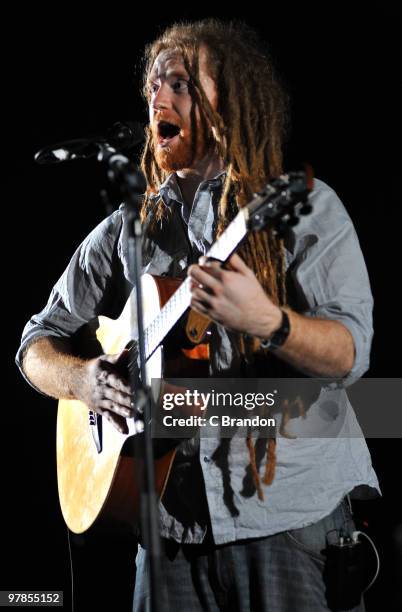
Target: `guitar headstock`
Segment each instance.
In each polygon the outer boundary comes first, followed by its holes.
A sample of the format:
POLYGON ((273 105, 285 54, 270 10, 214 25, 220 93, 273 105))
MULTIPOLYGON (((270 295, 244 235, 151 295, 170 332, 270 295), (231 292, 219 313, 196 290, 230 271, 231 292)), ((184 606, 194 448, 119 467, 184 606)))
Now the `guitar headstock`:
POLYGON ((247 224, 250 230, 261 230, 267 225, 273 228, 278 235, 282 236, 288 228, 297 225, 300 216, 310 214, 312 210, 312 206, 308 199, 309 194, 313 185, 313 175, 311 167, 307 167, 305 171, 290 172, 282 175, 270 181, 262 191, 258 193, 246 207, 247 211, 247 224))

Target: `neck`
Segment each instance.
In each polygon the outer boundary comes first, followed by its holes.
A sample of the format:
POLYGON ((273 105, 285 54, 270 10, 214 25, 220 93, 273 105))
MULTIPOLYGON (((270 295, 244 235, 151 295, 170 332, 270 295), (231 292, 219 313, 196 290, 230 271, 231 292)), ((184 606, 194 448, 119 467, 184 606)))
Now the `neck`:
POLYGON ((195 194, 199 185, 202 181, 210 179, 216 176, 224 168, 223 161, 216 155, 212 155, 209 153, 194 164, 192 168, 182 169, 176 172, 178 183, 184 199, 187 205, 191 208, 192 206, 195 194))

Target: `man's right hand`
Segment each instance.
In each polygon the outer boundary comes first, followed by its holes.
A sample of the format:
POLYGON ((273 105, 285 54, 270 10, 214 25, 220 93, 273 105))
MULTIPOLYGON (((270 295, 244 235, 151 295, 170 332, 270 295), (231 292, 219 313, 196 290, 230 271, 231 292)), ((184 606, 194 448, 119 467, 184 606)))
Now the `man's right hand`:
POLYGON ((131 402, 131 395, 130 386, 127 379, 122 373, 127 367, 129 352, 126 348, 118 355, 102 355, 85 363, 83 375, 76 391, 77 398, 85 403, 89 409, 103 416, 121 433, 128 433, 128 427, 125 419, 133 417, 134 411, 131 402))
POLYGON ((44 336, 31 343, 26 350, 23 361, 24 372, 33 385, 47 395, 59 399, 75 399, 84 402, 88 408, 108 419, 120 433, 129 433, 125 418, 133 416, 134 412, 131 403, 130 387, 128 381, 128 363, 130 352, 126 349, 116 355, 104 355, 88 360, 75 355, 69 339, 44 336))

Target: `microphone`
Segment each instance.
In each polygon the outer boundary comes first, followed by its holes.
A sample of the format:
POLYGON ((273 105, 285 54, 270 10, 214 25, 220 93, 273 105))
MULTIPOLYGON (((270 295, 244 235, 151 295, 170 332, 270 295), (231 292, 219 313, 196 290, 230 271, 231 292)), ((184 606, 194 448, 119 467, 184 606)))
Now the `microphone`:
POLYGON ((76 159, 87 159, 91 157, 97 156, 102 148, 106 147, 117 150, 123 150, 128 149, 143 142, 145 137, 143 127, 139 122, 133 121, 116 122, 104 135, 96 135, 91 137, 76 139, 65 141, 44 147, 37 152, 34 157, 35 161, 40 164, 53 164, 76 159))

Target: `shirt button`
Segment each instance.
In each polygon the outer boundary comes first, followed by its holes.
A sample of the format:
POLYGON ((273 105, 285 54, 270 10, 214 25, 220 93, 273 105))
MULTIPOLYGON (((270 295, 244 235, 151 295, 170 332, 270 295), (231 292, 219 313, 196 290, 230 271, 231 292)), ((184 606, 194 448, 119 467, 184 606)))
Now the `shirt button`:
POLYGON ((203 460, 204 460, 205 463, 209 463, 210 462, 210 458, 208 456, 204 456, 203 460))

